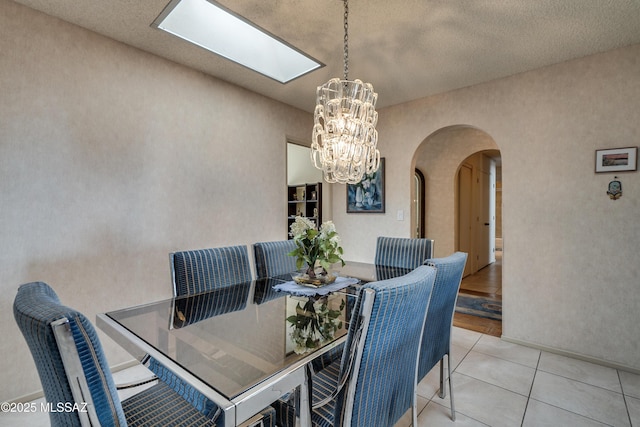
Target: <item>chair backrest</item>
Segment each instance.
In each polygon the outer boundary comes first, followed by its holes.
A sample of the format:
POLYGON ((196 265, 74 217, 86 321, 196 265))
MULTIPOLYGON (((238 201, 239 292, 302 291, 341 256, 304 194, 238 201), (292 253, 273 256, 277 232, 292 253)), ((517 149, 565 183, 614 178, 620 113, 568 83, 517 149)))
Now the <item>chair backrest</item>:
POLYGON ((174 296, 190 295, 214 289, 251 281, 251 270, 246 246, 231 246, 215 248, 185 251, 170 253, 170 259, 174 296))
POLYGON ((29 347, 37 368, 47 402, 55 407, 76 404, 79 411, 53 411, 49 414, 52 425, 78 426, 83 425, 126 425, 123 409, 105 357, 94 327, 81 313, 61 304, 57 295, 46 283, 34 282, 20 286, 13 305, 14 317, 29 347))
POLYGON ((405 276, 387 280, 368 283, 360 289, 354 312, 359 316, 354 316, 350 324, 341 365, 340 379, 348 378, 348 382, 337 397, 334 416, 334 426, 393 426, 412 405, 416 382, 417 362, 425 318, 436 273, 433 267, 421 266, 405 276))
POLYGON ((292 272, 296 270, 296 258, 287 254, 296 249, 296 245, 294 240, 285 240, 283 241, 260 242, 253 244, 256 270, 256 274, 257 278, 266 278, 280 275, 292 272))
POLYGON ((374 262, 376 265, 414 269, 423 264, 425 260, 432 257, 434 241, 432 239, 416 238, 404 238, 386 237, 378 236, 376 244, 376 250, 374 262))
POLYGON ((176 297, 173 301, 173 310, 171 323, 175 329, 182 328, 209 318, 244 309, 247 305, 250 287, 242 283, 188 296, 176 297))
POLYGON ((437 273, 425 324, 418 373, 418 382, 422 379, 445 354, 449 354, 452 324, 459 289, 467 257, 467 253, 457 252, 447 257, 426 260, 426 264, 433 266, 437 269, 437 273))

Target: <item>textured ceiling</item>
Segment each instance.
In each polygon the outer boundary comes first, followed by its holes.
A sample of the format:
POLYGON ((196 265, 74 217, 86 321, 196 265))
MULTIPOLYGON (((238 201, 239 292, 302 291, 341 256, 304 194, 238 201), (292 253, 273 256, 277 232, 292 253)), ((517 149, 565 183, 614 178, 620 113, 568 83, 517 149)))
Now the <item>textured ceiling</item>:
MULTIPOLYGON (((371 82, 379 95, 378 108, 499 78, 560 62, 640 42, 640 0, 351 0, 349 20, 349 78, 371 82)), ((324 63, 326 67, 283 85, 149 26, 170 0, 14 0, 19 3, 143 50, 185 65, 256 92, 308 111, 313 111, 316 87, 333 77, 342 77, 343 3, 339 0, 219 0, 220 3, 324 63)))

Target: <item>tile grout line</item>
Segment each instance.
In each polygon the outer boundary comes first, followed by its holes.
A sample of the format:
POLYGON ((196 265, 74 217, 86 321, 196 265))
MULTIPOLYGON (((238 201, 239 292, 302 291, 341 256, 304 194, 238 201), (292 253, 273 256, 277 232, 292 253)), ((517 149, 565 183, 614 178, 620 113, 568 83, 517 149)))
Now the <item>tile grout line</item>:
MULTIPOLYGON (((473 351, 477 352, 484 355, 495 357, 496 356, 488 355, 480 351, 474 350, 475 346, 479 343, 483 336, 488 336, 484 333, 479 333, 480 335, 476 341, 473 344, 466 352, 464 356, 460 361, 454 370, 452 370, 452 377, 454 372, 459 375, 468 377, 502 389, 520 395, 519 393, 513 391, 497 385, 489 383, 485 381, 463 373, 457 372, 457 368, 461 365, 467 356, 473 351)), ((469 415, 467 415, 461 412, 466 417, 484 425, 486 425, 485 423, 469 415)), ((522 416, 523 423, 526 410, 526 405, 525 410, 522 416)), ((496 357, 497 359, 508 361, 508 360, 496 357)), ((529 401, 529 397, 527 397, 527 406, 529 401)), ((538 357, 538 362, 539 364, 540 355, 538 357)), ((434 396, 438 394, 436 390, 434 396)), ((433 402, 437 404, 439 402, 433 402)), ((529 393, 531 393, 531 389, 529 393)), ((534 377, 535 379, 535 372, 534 377)), ((533 381, 532 384, 533 387, 533 381)))
MULTIPOLYGON (((620 383, 621 391, 612 390, 606 387, 581 380, 553 372, 552 372, 539 368, 535 371, 539 371, 549 375, 562 378, 572 382, 579 383, 591 387, 608 392, 613 393, 624 396, 624 390, 621 383, 620 383)), ((611 368, 616 370, 616 374, 620 382, 619 374, 619 372, 616 368, 611 368)))
POLYGON ((620 371, 616 368, 616 372, 619 381, 623 399, 625 406, 626 411, 630 426, 633 426, 633 421, 632 421, 628 403, 627 404, 627 399, 620 375, 620 371))
MULTIPOLYGON (((539 373, 554 376, 579 383, 615 394, 622 395, 628 421, 630 426, 634 426, 628 399, 632 395, 627 395, 625 388, 622 382, 621 370, 614 368, 618 379, 618 383, 620 387, 620 391, 616 391, 609 388, 572 378, 543 369, 542 361, 543 351, 539 352, 536 363, 534 367, 480 351, 474 349, 486 334, 480 332, 478 338, 472 341, 471 346, 457 346, 464 350, 457 353, 461 355, 460 361, 452 371, 454 373, 472 378, 486 383, 486 381, 461 373, 457 369, 473 351, 488 356, 523 366, 534 370, 532 381, 527 394, 520 394, 527 399, 522 416, 520 426, 524 426, 528 414, 536 414, 531 404, 531 400, 556 408, 584 419, 608 425, 607 421, 602 421, 566 408, 532 398, 532 393, 539 373)), ((428 401, 423 410, 430 404, 446 407, 436 400, 437 391, 429 398, 425 398, 428 401)), ((508 391, 519 394, 503 387, 497 386, 508 391)), ((481 422, 473 417, 468 417, 479 422, 481 422)), ((461 415, 468 416, 461 411, 461 415)))
POLYGON ((526 417, 527 411, 529 408, 531 397, 532 392, 536 378, 542 355, 542 352, 539 352, 538 357, 538 358, 534 372, 534 374, 529 391, 527 398, 527 400, 524 411, 522 416, 521 427, 524 425, 524 421, 526 417))
MULTIPOLYGON (((546 371, 540 368, 540 363, 543 351, 541 351, 539 356, 537 365, 535 371, 534 377, 527 401, 527 404, 525 408, 525 415, 523 415, 523 424, 529 404, 530 400, 532 400, 531 394, 535 380, 539 371, 549 375, 556 376, 562 378, 606 391, 622 395, 630 426, 633 426, 625 395, 624 390, 620 376, 620 371, 616 368, 616 374, 619 380, 621 392, 620 393, 597 385, 575 379, 551 372, 546 371)), ((589 416, 578 413, 560 406, 555 405, 547 402, 541 401, 537 399, 532 399, 534 400, 559 409, 590 420, 607 425, 611 425, 605 422, 600 421, 589 416)))

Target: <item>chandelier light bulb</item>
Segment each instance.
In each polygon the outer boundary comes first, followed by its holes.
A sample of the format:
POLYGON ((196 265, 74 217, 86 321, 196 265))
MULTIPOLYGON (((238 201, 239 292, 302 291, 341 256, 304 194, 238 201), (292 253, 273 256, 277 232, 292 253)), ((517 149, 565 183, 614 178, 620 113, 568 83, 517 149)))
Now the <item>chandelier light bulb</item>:
POLYGON ((359 80, 351 81, 335 78, 317 88, 317 103, 314 114, 314 126, 312 135, 311 156, 314 166, 322 170, 326 181, 332 183, 349 183, 354 184, 360 182, 365 173, 371 173, 379 169, 380 155, 377 145, 378 134, 375 128, 378 116, 375 107, 377 96, 371 84, 359 80))

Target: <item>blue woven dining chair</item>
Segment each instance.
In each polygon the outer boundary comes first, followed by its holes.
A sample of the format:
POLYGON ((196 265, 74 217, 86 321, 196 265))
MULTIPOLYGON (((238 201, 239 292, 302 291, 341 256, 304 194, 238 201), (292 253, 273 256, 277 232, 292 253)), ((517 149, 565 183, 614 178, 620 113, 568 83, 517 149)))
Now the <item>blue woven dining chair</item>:
POLYGON ((342 359, 313 375, 311 381, 312 423, 313 427, 346 426, 368 427, 373 426, 393 426, 408 409, 412 409, 413 421, 417 426, 416 389, 417 365, 424 324, 436 273, 434 267, 420 266, 405 276, 369 283, 360 288, 354 310, 355 315, 350 323, 342 359))
MULTIPOLYGON (((434 242, 432 239, 400 238, 378 236, 376 243, 376 249, 374 263, 376 266, 376 276, 378 280, 391 279, 398 276, 400 271, 408 270, 412 270, 425 263, 423 262, 432 256, 433 246, 434 242)), ((315 360, 313 364, 316 370, 322 369, 329 364, 341 356, 342 346, 338 346, 330 352, 315 360)))
POLYGON ((432 239, 418 238, 404 238, 388 237, 378 236, 376 244, 376 248, 374 264, 378 266, 395 267, 414 269, 423 264, 425 260, 432 257, 434 241, 432 239))
MULTIPOLYGON (((386 237, 378 236, 376 244, 376 249, 374 261, 376 268, 376 276, 377 280, 382 280, 391 279, 399 275, 403 275, 408 270, 412 270, 424 264, 425 260, 431 257, 433 246, 433 240, 429 239, 403 238, 386 237)), ((338 346, 313 362, 314 369, 318 370, 322 369, 341 357, 343 346, 338 346)))
MULTIPOLYGON (((283 292, 278 292, 273 289, 272 282, 268 279, 279 276, 288 275, 296 270, 296 257, 287 255, 297 247, 293 240, 285 240, 283 241, 257 242, 253 245, 255 265, 256 269, 256 276, 259 280, 256 283, 254 298, 254 303, 261 304, 284 296, 283 292)), ((290 280, 292 276, 287 276, 286 279, 290 280)))
POLYGON ((230 246, 224 247, 184 251, 171 253, 170 260, 174 296, 191 295, 201 292, 236 284, 252 281, 248 252, 246 246, 230 246))
POLYGON ((47 402, 53 405, 78 405, 79 411, 49 412, 51 426, 86 426, 90 425, 113 426, 172 426, 191 425, 216 426, 215 421, 207 417, 162 381, 123 401, 119 397, 98 337, 92 324, 79 312, 61 304, 57 294, 46 284, 39 281, 22 285, 19 289, 13 305, 14 317, 28 345, 36 365, 47 402))
POLYGON ((296 243, 292 240, 284 240, 282 241, 258 242, 253 245, 256 270, 256 274, 257 278, 267 278, 290 273, 296 270, 296 258, 287 254, 296 249, 296 243))
POLYGON ((440 361, 440 382, 439 397, 444 398, 446 394, 446 389, 444 379, 444 356, 447 356, 449 391, 451 407, 451 418, 455 421, 455 412, 452 381, 451 376, 451 331, 456 302, 467 257, 467 253, 457 252, 447 257, 426 260, 426 264, 435 267, 437 271, 435 282, 433 289, 422 342, 418 373, 418 381, 422 380, 436 364, 440 361))

